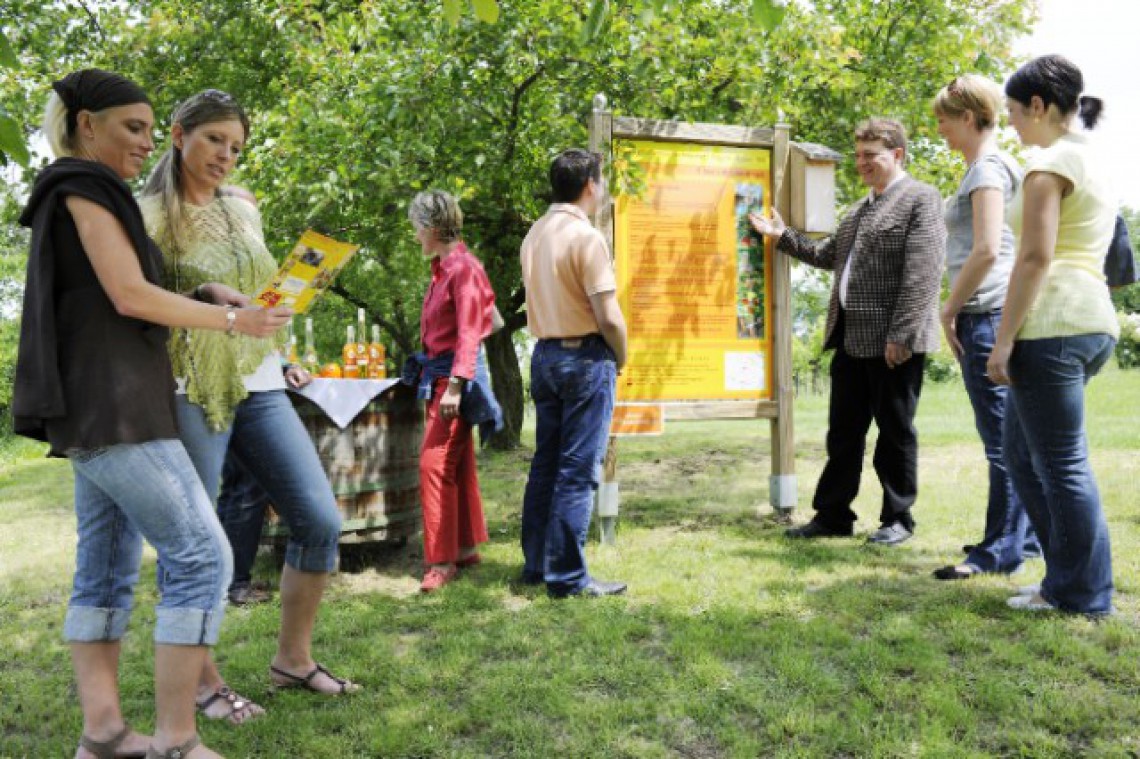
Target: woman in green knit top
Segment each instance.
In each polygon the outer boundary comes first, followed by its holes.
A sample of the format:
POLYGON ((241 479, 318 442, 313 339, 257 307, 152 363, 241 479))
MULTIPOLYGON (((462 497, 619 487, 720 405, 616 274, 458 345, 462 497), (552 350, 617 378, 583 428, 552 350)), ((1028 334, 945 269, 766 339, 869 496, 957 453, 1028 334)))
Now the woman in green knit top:
POLYGON ((1062 611, 1099 615, 1111 613, 1113 588, 1109 536, 1089 458, 1084 425, 1084 386, 1111 356, 1119 330, 1103 272, 1104 259, 1113 235, 1118 200, 1109 182, 1107 165, 1099 158, 1087 135, 1072 129, 1077 114, 1087 130, 1094 128, 1103 105, 1099 99, 1081 95, 1084 80, 1078 68, 1062 56, 1044 56, 1027 63, 1010 78, 1005 87, 1010 123, 1024 144, 1041 148, 1027 163, 1022 191, 1012 201, 1009 220, 1019 243, 1000 328, 987 367, 992 381, 1011 386, 1004 428, 1005 453, 1011 476, 1038 535, 1047 569, 1042 584, 1008 601, 1011 608, 1062 611))
MULTIPOLYGON (((281 362, 272 341, 212 334, 199 330, 174 330, 169 346, 178 389, 179 434, 211 498, 218 496, 223 463, 228 450, 269 495, 290 531, 280 589, 282 616, 277 652, 270 666, 270 679, 277 687, 301 687, 323 694, 337 695, 359 687, 333 675, 311 658, 311 637, 323 591, 337 560, 341 516, 318 456, 286 394, 281 362)), ((140 202, 148 230, 163 252, 167 288, 214 302, 239 305, 249 302, 249 295, 270 279, 276 267, 265 245, 255 198, 247 191, 223 186, 248 138, 249 122, 242 108, 229 94, 208 89, 186 100, 174 113, 170 148, 158 163, 140 202)), ((211 659, 202 674, 198 705, 207 716, 241 722, 262 712, 261 708, 229 690, 211 659)))

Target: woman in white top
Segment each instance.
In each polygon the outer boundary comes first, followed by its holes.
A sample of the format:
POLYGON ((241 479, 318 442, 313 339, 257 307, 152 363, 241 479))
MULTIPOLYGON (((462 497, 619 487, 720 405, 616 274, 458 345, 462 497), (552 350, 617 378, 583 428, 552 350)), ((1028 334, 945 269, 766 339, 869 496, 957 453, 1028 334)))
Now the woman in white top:
POLYGON ((1084 77, 1068 59, 1053 55, 1035 59, 1016 71, 1005 86, 1010 122, 1024 144, 1041 148, 1027 164, 1022 192, 1011 205, 1011 225, 1019 240, 1001 325, 988 365, 991 380, 1011 386, 1004 431, 1005 457, 1015 484, 1041 541, 1047 572, 1039 588, 1010 599, 1010 607, 1031 610, 1052 609, 1094 615, 1111 613, 1113 588, 1109 536, 1089 458, 1084 425, 1084 386, 1112 355, 1119 327, 1102 268, 1112 238, 1118 205, 1106 163, 1098 156, 1087 135, 1072 129, 1077 114, 1087 130, 1094 128, 1104 104, 1099 99, 1082 95, 1084 77))

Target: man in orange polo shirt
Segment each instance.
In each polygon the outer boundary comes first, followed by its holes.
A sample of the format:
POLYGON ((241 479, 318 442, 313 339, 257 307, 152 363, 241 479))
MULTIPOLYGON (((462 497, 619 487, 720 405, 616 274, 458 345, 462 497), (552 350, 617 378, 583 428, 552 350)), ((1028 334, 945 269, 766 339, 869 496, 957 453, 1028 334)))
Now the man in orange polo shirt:
POLYGON ((549 169, 554 204, 532 227, 521 245, 521 266, 525 286, 529 331, 538 340, 531 361, 531 392, 536 410, 536 448, 524 497, 521 540, 525 562, 521 581, 529 585, 544 582, 551 597, 612 595, 625 592, 626 584, 592 579, 587 570, 584 549, 614 404, 616 376, 626 361, 626 325, 616 297, 616 284, 611 259, 603 236, 589 221, 605 195, 600 155, 573 148, 560 154, 549 169))

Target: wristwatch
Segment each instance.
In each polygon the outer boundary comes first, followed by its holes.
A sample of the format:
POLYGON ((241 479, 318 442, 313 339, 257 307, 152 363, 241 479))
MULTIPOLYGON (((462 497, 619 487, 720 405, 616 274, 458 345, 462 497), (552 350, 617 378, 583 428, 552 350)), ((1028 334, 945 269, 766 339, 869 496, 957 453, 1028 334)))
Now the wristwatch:
POLYGON ((236 307, 232 305, 226 305, 226 324, 225 333, 233 338, 236 334, 236 328, 237 316, 236 307))

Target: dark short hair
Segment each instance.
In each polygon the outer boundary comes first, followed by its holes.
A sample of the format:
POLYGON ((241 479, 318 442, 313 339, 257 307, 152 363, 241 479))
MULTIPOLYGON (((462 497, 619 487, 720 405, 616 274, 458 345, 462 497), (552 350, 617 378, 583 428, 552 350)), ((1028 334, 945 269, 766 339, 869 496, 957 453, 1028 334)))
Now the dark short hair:
POLYGON ((1010 77, 1005 86, 1005 95, 1025 106, 1030 105, 1033 96, 1038 96, 1046 108, 1053 103, 1064 116, 1079 110, 1080 117, 1086 128, 1091 129, 1095 126, 1103 109, 1103 102, 1099 98, 1081 95, 1084 87, 1083 76, 1079 68, 1065 57, 1058 55, 1046 55, 1034 59, 1022 66, 1010 77))
POLYGON ((907 138, 905 127, 897 120, 885 118, 872 118, 862 122, 856 127, 854 135, 856 141, 861 142, 881 141, 888 149, 901 148, 906 152, 907 138))
POLYGON ((572 203, 580 198, 590 179, 601 182, 601 173, 602 157, 599 153, 578 149, 568 149, 559 154, 551 164, 549 175, 554 203, 572 203))

